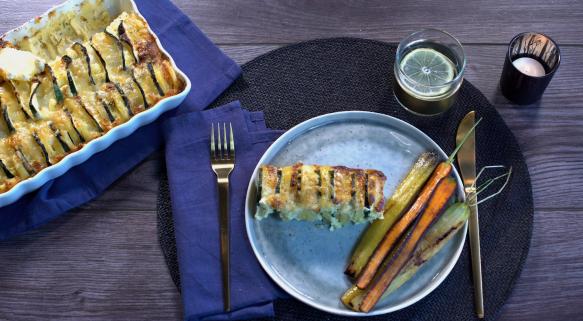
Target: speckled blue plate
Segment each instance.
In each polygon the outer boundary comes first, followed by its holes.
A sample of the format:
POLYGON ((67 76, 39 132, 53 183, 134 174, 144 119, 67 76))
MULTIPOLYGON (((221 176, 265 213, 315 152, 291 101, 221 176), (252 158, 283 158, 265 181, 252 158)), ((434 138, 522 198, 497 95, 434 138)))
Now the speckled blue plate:
MULTIPOLYGON (((273 216, 258 222, 253 218, 257 198, 255 183, 259 165, 266 164, 285 166, 301 161, 307 164, 343 165, 351 167, 379 169, 388 177, 384 195, 390 196, 398 184, 422 152, 432 150, 439 154, 441 158, 446 159, 446 155, 438 145, 426 135, 408 123, 386 115, 370 112, 352 111, 323 115, 304 122, 287 131, 265 152, 253 174, 247 193, 246 222, 248 237, 259 262, 274 281, 292 296, 314 307, 334 314, 350 316, 378 315, 398 310, 417 302, 436 288, 447 276, 459 258, 466 236, 466 227, 459 231, 449 243, 408 282, 395 292, 380 301, 373 310, 366 314, 348 310, 340 301, 341 294, 352 285, 350 281, 343 273, 353 248, 366 225, 352 225, 331 232, 325 227, 313 222, 285 222, 273 216)), ((452 173, 458 182, 458 198, 463 198, 462 183, 456 170, 452 173)))

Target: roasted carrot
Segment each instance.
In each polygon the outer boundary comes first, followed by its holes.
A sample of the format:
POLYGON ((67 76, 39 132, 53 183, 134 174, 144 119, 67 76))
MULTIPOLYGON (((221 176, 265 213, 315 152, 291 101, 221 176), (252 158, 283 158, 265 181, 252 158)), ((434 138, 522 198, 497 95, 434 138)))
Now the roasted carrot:
MULTIPOLYGON (((435 221, 416 246, 415 250, 407 262, 382 295, 381 300, 397 290, 414 276, 417 271, 428 263, 456 234, 464 225, 469 215, 469 206, 464 202, 459 202, 451 205, 440 215, 439 219, 435 221)), ((353 285, 342 295, 341 300, 345 306, 354 311, 360 311, 360 305, 364 296, 366 293, 366 289, 361 289, 353 285)), ((385 260, 379 269, 382 272, 387 266, 387 259, 390 259, 390 254, 385 260)))
POLYGON ((367 287, 370 283, 384 259, 395 246, 396 242, 413 222, 427 203, 429 199, 438 185, 444 178, 448 177, 452 170, 452 163, 457 153, 482 119, 480 118, 466 134, 460 143, 445 162, 440 163, 436 168, 413 204, 409 209, 389 230, 382 240, 376 247, 372 255, 364 268, 358 276, 356 284, 359 288, 363 289, 367 287))
POLYGON ((361 312, 367 312, 371 310, 378 301, 411 256, 420 240, 431 225, 439 216, 443 211, 448 201, 454 193, 456 189, 456 183, 454 179, 450 177, 441 181, 435 190, 422 214, 416 219, 413 226, 403 238, 398 247, 392 252, 392 256, 388 262, 384 270, 375 277, 363 298, 360 308, 361 312))
POLYGON ((356 283, 357 286, 362 289, 366 288, 373 278, 380 265, 399 239, 407 229, 415 220, 423 209, 433 194, 440 182, 451 173, 452 168, 451 163, 443 162, 438 165, 415 201, 408 210, 389 230, 377 247, 359 276, 356 283))
MULTIPOLYGON (((355 285, 347 290, 343 296, 341 297, 341 301, 349 308, 355 311, 361 311, 360 307, 364 298, 371 286, 365 289, 361 289, 355 285)), ((397 244, 395 248, 385 259, 375 275, 375 278, 377 278, 379 274, 387 268, 390 263, 391 265, 393 261, 392 259, 395 254, 395 252, 402 248, 402 246, 407 239, 407 237, 402 237, 397 244)), ((414 226, 411 226, 406 233, 408 236, 412 230, 413 230, 414 226)))
POLYGON ((373 253, 376 247, 382 240, 388 231, 401 216, 414 200, 417 195, 438 164, 437 155, 432 152, 424 152, 419 157, 405 177, 399 184, 392 195, 388 200, 385 209, 383 219, 373 221, 360 238, 353 251, 349 264, 345 270, 345 274, 355 279, 360 273, 373 253))

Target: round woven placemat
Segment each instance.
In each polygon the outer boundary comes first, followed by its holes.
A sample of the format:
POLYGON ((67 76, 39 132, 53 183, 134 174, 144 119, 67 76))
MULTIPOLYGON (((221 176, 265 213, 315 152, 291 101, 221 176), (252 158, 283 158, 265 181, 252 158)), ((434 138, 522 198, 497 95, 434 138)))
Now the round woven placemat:
MULTIPOLYGON (((426 118, 413 115, 402 108, 395 100, 392 90, 394 80, 393 67, 396 46, 376 41, 348 38, 334 38, 300 43, 275 50, 250 61, 242 67, 243 75, 210 106, 215 107, 234 100, 240 100, 247 109, 264 111, 269 128, 287 129, 307 119, 330 112, 349 110, 365 110, 388 114, 409 122, 430 136, 448 153, 454 149, 456 127, 467 112, 474 110, 484 119, 477 130, 477 166, 501 164, 513 167, 513 177, 504 192, 494 199, 480 205, 480 220, 486 320, 495 320, 508 297, 521 270, 529 249, 533 217, 533 208, 530 178, 524 158, 513 135, 496 110, 479 91, 466 80, 461 88, 456 103, 448 112, 440 116, 426 118)), ((475 320, 468 242, 457 264, 442 285, 421 301, 407 308, 384 316, 370 317, 369 320, 433 320, 475 320)), ((167 179, 162 178, 158 200, 159 234, 160 242, 174 282, 180 285, 167 179)), ((276 320, 296 320, 313 321, 350 319, 324 313, 292 299, 276 302, 276 320)))

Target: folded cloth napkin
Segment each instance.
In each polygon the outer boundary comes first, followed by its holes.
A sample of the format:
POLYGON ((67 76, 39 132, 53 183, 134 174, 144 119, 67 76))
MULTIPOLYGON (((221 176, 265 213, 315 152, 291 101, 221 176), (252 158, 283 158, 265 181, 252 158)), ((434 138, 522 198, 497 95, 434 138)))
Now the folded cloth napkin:
POLYGON ((285 296, 284 292, 272 282, 260 266, 254 255, 246 235, 244 206, 247 187, 254 168, 269 145, 280 135, 280 131, 268 130, 265 126, 262 113, 251 113, 242 109, 239 102, 233 102, 218 108, 184 114, 166 120, 163 125, 166 144, 166 161, 172 204, 185 320, 234 320, 273 316, 273 300, 285 296), (231 313, 223 313, 223 307, 219 231, 218 195, 216 177, 211 168, 209 147, 210 143, 211 123, 230 122, 233 127, 236 155, 236 165, 230 177, 230 239, 231 313))
POLYGON ((95 155, 88 161, 69 170, 66 174, 49 182, 35 192, 26 195, 16 203, 0 208, 0 240, 36 227, 49 221, 63 213, 95 198, 117 179, 136 165, 158 148, 162 144, 161 122, 171 114, 202 110, 233 82, 240 75, 240 68, 208 39, 185 15, 168 0, 148 1, 138 1, 139 9, 166 49, 174 59, 176 63, 187 75, 192 83, 192 89, 185 101, 177 110, 168 113, 155 122, 141 128, 128 137, 118 141, 106 150, 95 155))

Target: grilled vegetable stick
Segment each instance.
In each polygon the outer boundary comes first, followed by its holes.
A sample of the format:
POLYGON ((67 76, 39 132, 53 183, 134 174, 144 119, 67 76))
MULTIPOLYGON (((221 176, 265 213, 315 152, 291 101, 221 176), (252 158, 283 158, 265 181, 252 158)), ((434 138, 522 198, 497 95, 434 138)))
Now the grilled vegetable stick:
POLYGON ((384 213, 384 219, 375 221, 365 230, 354 250, 349 264, 344 273, 354 278, 358 276, 372 254, 374 250, 405 209, 408 207, 433 171, 437 164, 437 155, 430 152, 426 152, 421 154, 406 176, 400 183, 393 194, 388 201, 384 213))
POLYGON ((425 207, 441 182, 451 173, 452 165, 446 162, 439 164, 413 204, 409 209, 391 228, 376 248, 362 272, 359 276, 356 285, 362 289, 366 288, 372 280, 380 265, 402 235, 416 219, 425 207))
POLYGON ((366 288, 374 276, 383 259, 384 259, 394 246, 396 242, 407 229, 408 226, 413 222, 428 200, 433 191, 440 181, 449 175, 452 170, 452 163, 456 155, 467 139, 473 132, 482 119, 480 118, 466 134, 456 148, 445 162, 439 164, 426 184, 415 202, 411 207, 388 232, 375 250, 362 272, 358 277, 357 286, 362 289, 366 288))
POLYGON ((362 298, 363 296, 366 292, 366 290, 358 288, 356 285, 353 285, 342 295, 341 300, 344 305, 351 310, 359 312, 360 310, 360 303, 362 302, 362 298))
POLYGON ((415 252, 383 295, 383 297, 395 291, 406 282, 427 262, 442 249, 445 244, 461 229, 469 216, 469 207, 465 202, 456 203, 449 207, 428 231, 419 243, 415 252))
POLYGON ((363 313, 371 310, 378 301, 411 256, 417 245, 425 233, 435 220, 439 217, 448 201, 455 192, 457 184, 453 178, 446 178, 440 182, 428 203, 426 208, 421 216, 415 222, 412 229, 404 236, 402 241, 392 254, 388 261, 387 266, 374 280, 364 297, 360 309, 363 313))
MULTIPOLYGON (((385 297, 399 289, 402 285, 412 278, 425 264, 433 258, 463 226, 469 215, 469 208, 466 203, 455 203, 448 208, 427 232, 417 246, 415 252, 382 296, 381 298, 385 297)), ((363 296, 367 290, 360 289, 356 286, 352 286, 345 293, 340 300, 349 308, 355 311, 359 311, 360 305, 363 296)))
MULTIPOLYGON (((341 299, 345 303, 347 307, 355 311, 360 311, 360 307, 365 295, 370 287, 365 289, 361 289, 355 285, 347 290, 341 299)), ((378 271, 383 271, 387 268, 388 264, 392 262, 391 258, 395 255, 395 251, 401 248, 403 243, 408 239, 404 237, 399 240, 399 242, 396 247, 388 256, 383 262, 383 263, 374 276, 378 276, 380 272, 378 271)), ((414 227, 411 227, 406 234, 410 234, 414 227)))

